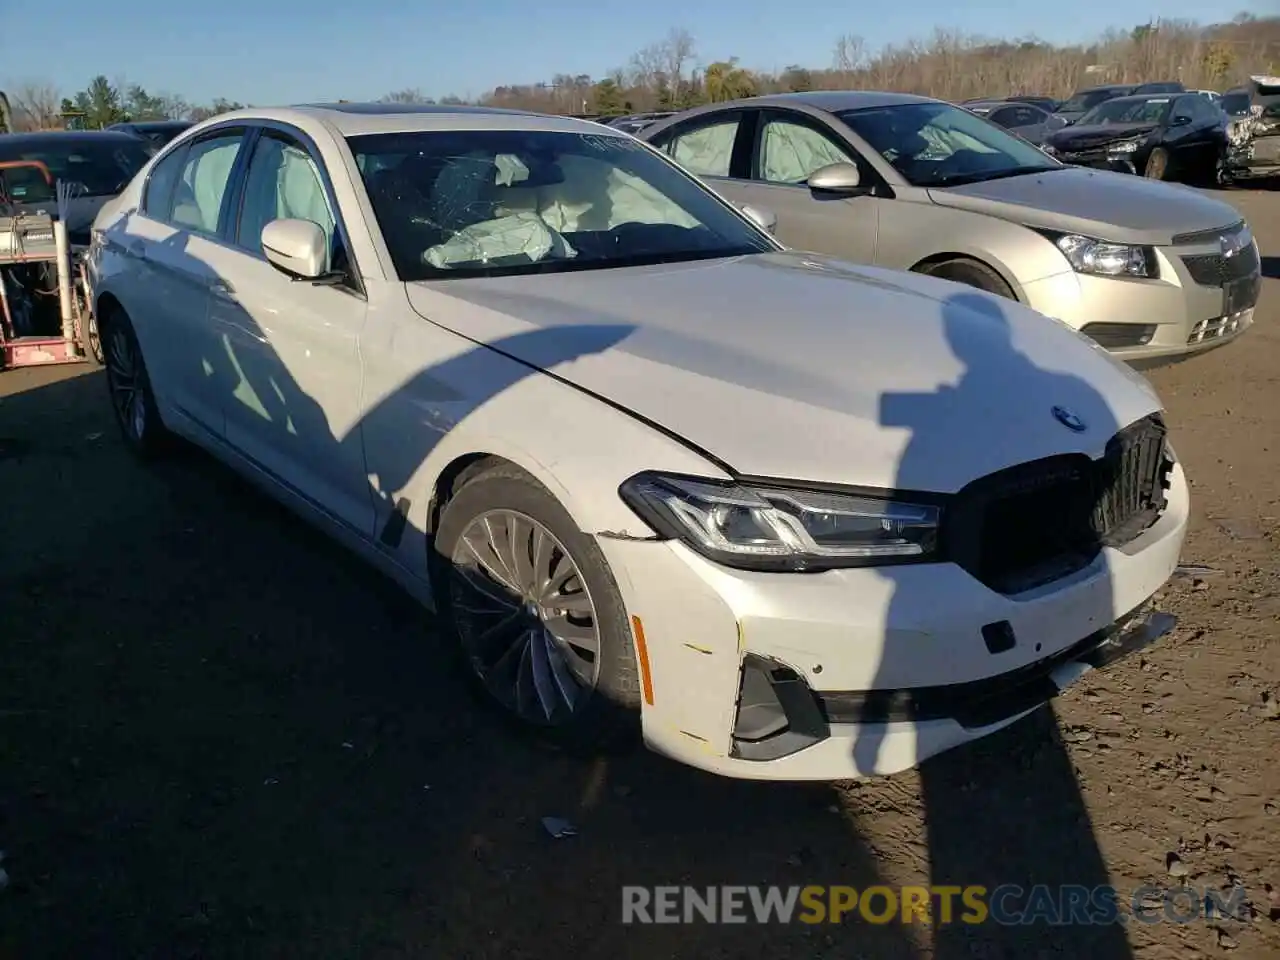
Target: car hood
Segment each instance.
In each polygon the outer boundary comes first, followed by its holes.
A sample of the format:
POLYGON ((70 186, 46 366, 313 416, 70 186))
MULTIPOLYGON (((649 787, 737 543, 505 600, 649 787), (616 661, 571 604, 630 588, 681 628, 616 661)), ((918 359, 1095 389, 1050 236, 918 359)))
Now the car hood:
POLYGON ((1046 172, 945 188, 931 188, 929 194, 934 203, 993 216, 1034 227, 1081 234, 1117 242, 1159 245, 1170 243, 1174 235, 1217 229, 1240 222, 1240 215, 1232 206, 1187 187, 1108 171, 1065 167, 1046 172))
MULTIPOLYGON (((104 196, 77 197, 68 203, 66 222, 69 244, 80 246, 89 244, 90 236, 90 229, 99 210, 112 197, 104 196)), ((26 213, 42 212, 57 218, 57 205, 54 200, 16 205, 19 210, 26 213)))
POLYGON ((1046 143, 1056 149, 1076 150, 1099 146, 1115 141, 1124 140, 1148 134, 1158 128, 1158 124, 1092 124, 1085 126, 1072 126, 1056 131, 1046 138, 1046 143))
POLYGON ((1145 380, 1063 324, 1005 300, 948 282, 791 252, 671 265, 406 284, 410 304, 421 316, 473 340, 490 344, 656 424, 716 457, 739 474, 886 488, 954 492, 972 479, 1015 463, 1075 450, 1097 457, 1117 428, 1159 409, 1159 401, 1145 380), (1077 434, 1054 419, 1055 406, 1072 411, 1089 426, 1077 434))

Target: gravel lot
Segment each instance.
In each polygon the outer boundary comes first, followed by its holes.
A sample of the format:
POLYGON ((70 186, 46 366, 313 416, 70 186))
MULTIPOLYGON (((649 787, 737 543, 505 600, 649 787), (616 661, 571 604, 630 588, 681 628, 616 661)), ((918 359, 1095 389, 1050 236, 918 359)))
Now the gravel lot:
POLYGON ((714 779, 646 754, 587 765, 515 740, 468 697, 433 647, 429 622, 396 590, 196 452, 146 471, 126 455, 109 418, 101 374, 74 367, 0 374, 0 846, 11 882, 0 893, 0 959, 327 957, 679 958, 1108 957, 1280 957, 1280 313, 1280 192, 1227 192, 1253 224, 1268 272, 1256 327, 1235 345, 1153 373, 1195 492, 1195 519, 1183 560, 1211 568, 1172 582, 1163 601, 1181 620, 1174 635, 1006 732, 901 777, 852 785, 751 784, 714 779), (1119 926, 910 928, 899 925, 622 927, 621 884, 930 883, 1112 883, 1124 896, 1141 885, 1246 886, 1252 905, 1245 919, 1119 926), (539 824, 549 814, 574 820, 579 836, 553 841, 539 824))

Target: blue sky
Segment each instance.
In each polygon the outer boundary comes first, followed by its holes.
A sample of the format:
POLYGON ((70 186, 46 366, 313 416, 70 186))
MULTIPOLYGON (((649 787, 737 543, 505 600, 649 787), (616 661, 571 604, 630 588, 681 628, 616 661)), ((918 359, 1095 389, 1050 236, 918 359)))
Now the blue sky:
POLYGON ((43 42, 0 41, 0 83, 52 82, 66 92, 83 88, 93 75, 122 76, 154 92, 177 92, 196 102, 219 96, 262 105, 327 99, 372 99, 392 90, 415 87, 430 95, 477 95, 499 83, 537 82, 559 72, 600 76, 625 63, 635 50, 681 26, 695 37, 702 63, 735 55, 747 66, 776 70, 790 63, 826 66, 838 35, 856 32, 873 48, 948 28, 991 36, 1035 36, 1059 42, 1088 39, 1106 29, 1156 18, 1222 20, 1256 5, 1245 0, 1149 0, 1145 6, 1102 0, 1074 0, 1066 5, 991 0, 846 3, 835 0, 697 0, 480 0, 474 4, 425 0, 311 0, 124 0, 104 8, 100 0, 59 0, 56 27, 43 42))

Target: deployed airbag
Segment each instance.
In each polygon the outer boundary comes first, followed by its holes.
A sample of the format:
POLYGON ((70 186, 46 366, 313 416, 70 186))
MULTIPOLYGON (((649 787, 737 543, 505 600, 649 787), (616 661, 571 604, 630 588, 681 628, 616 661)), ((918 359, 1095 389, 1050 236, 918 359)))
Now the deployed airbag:
POLYGON ((436 268, 444 269, 461 264, 487 263, 523 256, 536 263, 550 256, 560 259, 575 257, 576 252, 561 235, 551 229, 536 213, 522 212, 469 226, 459 231, 447 240, 426 250, 423 255, 424 262, 436 268))

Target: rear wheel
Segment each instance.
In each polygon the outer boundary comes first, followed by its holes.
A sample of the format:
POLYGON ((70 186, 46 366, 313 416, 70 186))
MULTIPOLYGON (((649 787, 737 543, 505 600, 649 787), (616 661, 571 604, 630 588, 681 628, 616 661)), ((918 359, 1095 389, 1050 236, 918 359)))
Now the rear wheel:
POLYGON ((496 465, 467 480, 442 510, 435 541, 437 597, 447 630, 472 685, 520 727, 569 747, 590 750, 627 745, 635 740, 639 702, 638 669, 631 631, 620 595, 606 561, 594 542, 577 528, 567 512, 541 484, 512 465, 496 465))
POLYGON ((958 258, 938 262, 919 268, 919 272, 942 279, 960 283, 1010 299, 1016 299, 1011 288, 998 273, 986 265, 974 260, 958 258))
POLYGON ((1162 148, 1155 148, 1149 156, 1145 165, 1143 174, 1145 178, 1160 180, 1166 179, 1168 171, 1169 157, 1167 151, 1162 148))
POLYGON ((102 345, 108 389, 115 418, 126 444, 139 456, 149 458, 162 452, 170 436, 161 421, 140 347, 128 316, 123 310, 117 307, 107 309, 98 319, 97 327, 102 345))

